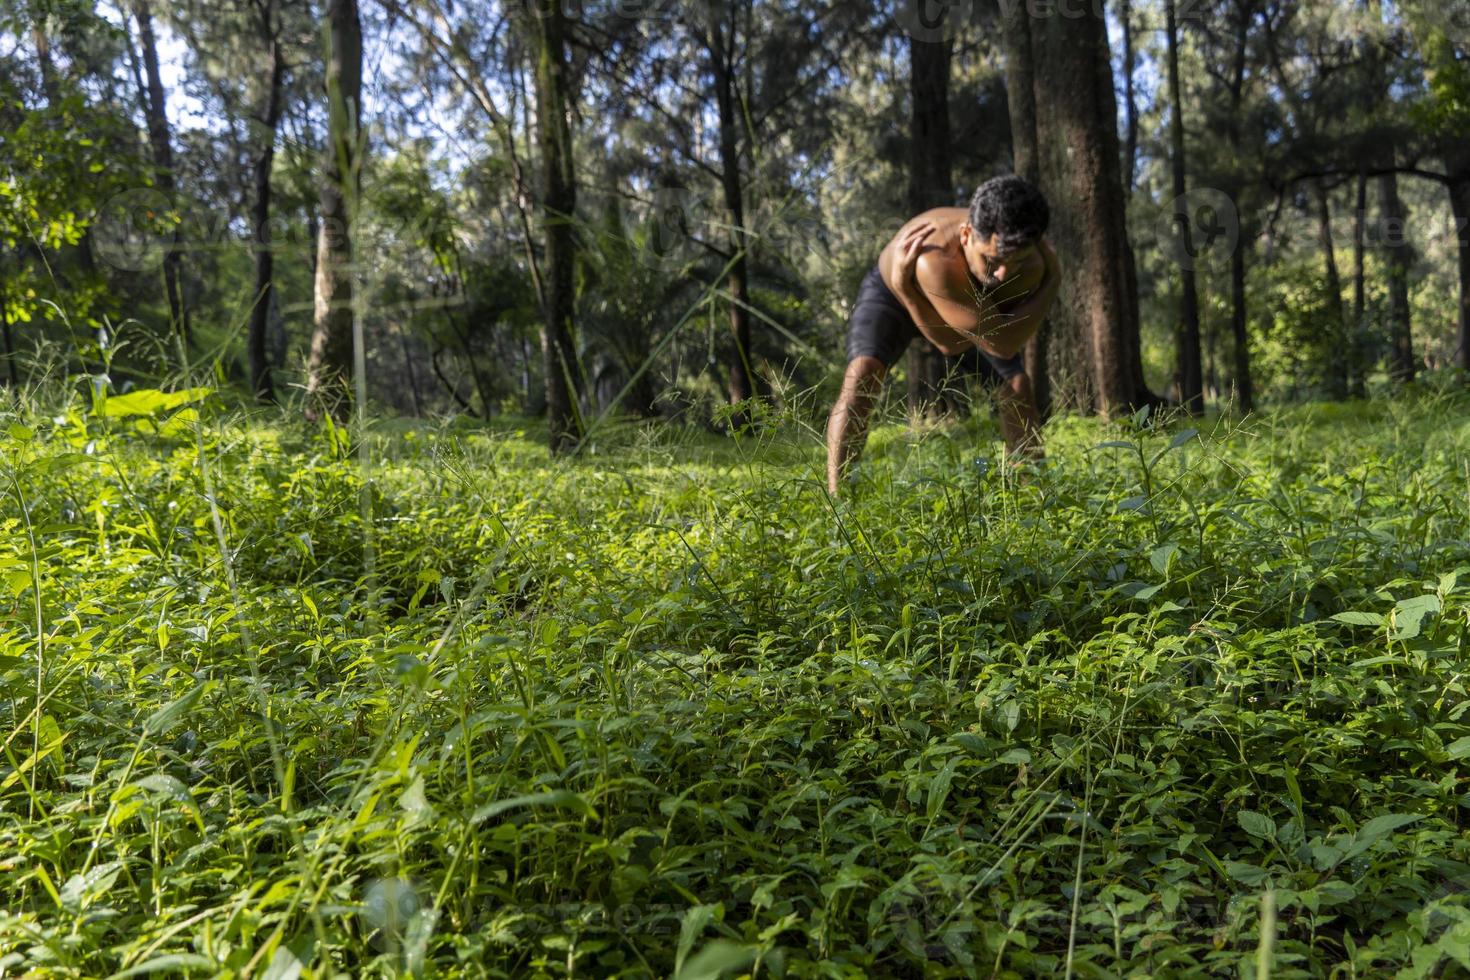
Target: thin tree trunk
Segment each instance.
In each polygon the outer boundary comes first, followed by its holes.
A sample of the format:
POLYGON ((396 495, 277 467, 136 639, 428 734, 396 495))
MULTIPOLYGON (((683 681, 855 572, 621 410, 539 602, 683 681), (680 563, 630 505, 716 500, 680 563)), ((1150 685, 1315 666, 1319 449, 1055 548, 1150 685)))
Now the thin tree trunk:
POLYGON ((330 0, 327 10, 330 44, 326 81, 329 127, 321 188, 321 216, 316 263, 314 327, 308 359, 307 408, 309 414, 324 410, 344 419, 352 400, 351 383, 354 372, 353 248, 354 220, 360 192, 362 35, 356 0, 330 0))
POLYGON ((29 5, 29 13, 32 20, 32 40, 35 47, 42 81, 42 89, 49 107, 55 108, 61 100, 60 85, 51 51, 51 42, 45 31, 44 16, 37 3, 33 0, 29 5))
MULTIPOLYGON (((1181 405, 1192 414, 1199 415, 1204 407, 1201 361, 1201 335, 1196 273, 1190 260, 1194 255, 1191 231, 1192 215, 1176 211, 1174 216, 1181 246, 1179 254, 1184 261, 1181 270, 1181 296, 1180 319, 1176 333, 1177 369, 1181 405)), ((1178 32, 1174 0, 1165 0, 1168 71, 1171 105, 1171 169, 1176 208, 1181 208, 1187 191, 1183 100, 1178 61, 1178 32)))
POLYGON ((404 363, 405 371, 408 377, 412 410, 415 417, 422 417, 421 397, 414 367, 414 359, 408 341, 407 333, 400 324, 395 324, 395 329, 400 342, 400 348, 404 363))
POLYGON ((479 394, 484 416, 489 417, 492 391, 489 384, 482 375, 473 348, 469 332, 458 321, 452 314, 448 318, 452 329, 459 343, 461 350, 469 365, 472 379, 477 393, 479 394))
MULTIPOLYGON (((1248 236, 1242 235, 1231 255, 1231 323, 1234 383, 1235 395, 1241 412, 1245 414, 1254 411, 1254 391, 1250 365, 1246 279, 1246 251, 1248 247, 1248 236)), ((1239 162, 1241 156, 1240 116, 1243 97, 1250 26, 1254 17, 1254 0, 1244 0, 1237 3, 1236 44, 1230 90, 1230 111, 1227 135, 1234 159, 1239 162)), ((1231 173, 1230 194, 1232 200, 1239 200, 1243 181, 1238 173, 1231 173)))
POLYGON ((1346 349, 1350 396, 1358 398, 1366 397, 1365 324, 1366 305, 1365 282, 1365 241, 1368 174, 1360 170, 1355 181, 1353 264, 1353 302, 1348 341, 1346 349))
MULTIPOLYGON (((174 169, 164 89, 162 84, 149 0, 133 0, 133 13, 138 26, 144 68, 146 75, 146 92, 140 93, 145 109, 150 146, 156 172, 155 187, 172 202, 175 189, 174 169)), ((192 333, 183 288, 182 262, 176 230, 163 257, 162 269, 172 329, 188 345, 192 345, 192 333)))
POLYGON ((1134 189, 1137 164, 1138 128, 1135 93, 1136 52, 1134 43, 1132 21, 1132 0, 1122 0, 1119 13, 1124 49, 1123 65, 1124 79, 1125 144, 1123 164, 1125 189, 1130 198, 1134 189))
MULTIPOLYGON (((954 203, 950 151, 949 92, 952 51, 952 40, 927 41, 909 38, 910 69, 910 159, 907 206, 912 214, 954 203)), ((907 395, 909 411, 917 416, 935 411, 953 415, 959 409, 956 400, 945 392, 948 360, 923 338, 916 338, 909 346, 907 395)))
POLYGON ((575 308, 574 284, 576 253, 573 224, 576 200, 573 148, 567 114, 571 99, 563 10, 560 0, 535 0, 533 15, 536 43, 536 118, 543 182, 542 213, 545 237, 545 304, 541 340, 545 374, 550 445, 553 454, 572 450, 580 439, 582 428, 576 400, 581 390, 581 376, 573 343, 575 308))
POLYGON ((1326 270, 1326 289, 1330 315, 1335 325, 1335 335, 1329 338, 1328 390, 1331 397, 1340 400, 1348 395, 1347 361, 1345 348, 1346 336, 1346 314, 1342 298, 1342 283, 1337 263, 1332 231, 1329 199, 1325 184, 1320 179, 1313 182, 1317 202, 1319 242, 1323 252, 1326 270))
POLYGON ((1388 298, 1387 318, 1391 347, 1390 374, 1394 380, 1402 383, 1413 381, 1417 372, 1412 342, 1412 327, 1408 275, 1413 253, 1405 234, 1405 212, 1398 192, 1397 175, 1391 172, 1379 176, 1378 181, 1384 232, 1381 244, 1385 251, 1388 298))
POLYGON ((19 386, 18 372, 15 360, 12 327, 8 305, 8 295, 3 270, 0 268, 0 330, 3 330, 3 342, 9 383, 13 389, 19 386))
POLYGON ((1448 186, 1454 218, 1458 229, 1459 316, 1458 321, 1458 342, 1454 362, 1460 370, 1467 373, 1467 380, 1470 380, 1470 177, 1462 176, 1448 186))
POLYGON ((1051 376, 1054 402, 1114 416, 1153 398, 1142 383, 1137 302, 1130 273, 1116 101, 1103 17, 1099 9, 1061 5, 1029 19, 1041 185, 1053 207, 1053 240, 1063 261, 1061 291, 1052 312, 1051 376))
POLYGON ((1233 350, 1233 366, 1235 397, 1242 413, 1248 413, 1254 411, 1254 394, 1249 352, 1245 244, 1241 243, 1232 251, 1230 276, 1231 284, 1231 327, 1233 350))
POLYGON ((431 355, 431 366, 435 375, 445 389, 467 414, 475 418, 480 418, 479 414, 474 410, 473 405, 459 394, 457 386, 448 379, 439 363, 439 357, 446 350, 442 346, 435 349, 431 355))
MULTIPOLYGON (((721 186, 730 224, 729 246, 732 257, 727 285, 730 294, 729 321, 733 344, 728 379, 728 393, 732 404, 754 397, 754 374, 751 361, 751 329, 747 295, 748 271, 746 230, 744 224, 743 192, 738 137, 741 119, 736 103, 733 63, 738 29, 737 16, 732 12, 728 36, 722 18, 727 9, 733 10, 733 4, 720 3, 709 6, 709 35, 707 44, 714 84, 720 130, 721 186)), ((745 413, 737 412, 732 417, 732 425, 737 428, 746 423, 745 413)))
POLYGON ((247 339, 248 354, 252 391, 262 402, 275 402, 275 395, 268 349, 268 338, 273 295, 273 263, 274 255, 270 223, 274 145, 281 112, 284 61, 272 14, 275 2, 267 1, 261 11, 263 31, 271 52, 271 70, 265 109, 260 119, 262 144, 254 166, 254 200, 252 214, 255 268, 254 300, 247 339))
MULTIPOLYGON (((999 6, 1004 36, 1006 82, 1014 172, 1036 185, 1041 185, 1034 85, 1034 66, 1029 18, 1024 4, 1000 2, 999 6)), ((1048 418, 1051 408, 1051 388, 1048 361, 1048 349, 1051 327, 1048 319, 1025 346, 1023 355, 1026 372, 1031 383, 1034 403, 1041 418, 1048 418)))

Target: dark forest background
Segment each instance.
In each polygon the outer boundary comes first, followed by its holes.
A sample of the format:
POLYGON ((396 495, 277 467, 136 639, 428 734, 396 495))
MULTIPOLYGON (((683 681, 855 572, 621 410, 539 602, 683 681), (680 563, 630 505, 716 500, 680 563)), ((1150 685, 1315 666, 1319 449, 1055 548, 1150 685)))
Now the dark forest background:
MULTIPOLYGON (((1353 398, 1470 367, 1470 3, 1423 0, 1122 0, 976 0, 972 3, 748 0, 532 0, 510 4, 421 0, 3 1, 0 12, 0 266, 5 384, 129 388, 211 365, 240 396, 309 412, 363 408, 399 414, 544 415, 555 448, 573 447, 592 419, 605 413, 721 425, 832 384, 840 364, 846 308, 884 241, 916 209, 963 202, 984 178, 1014 170, 1035 179, 1051 197, 1064 286, 1048 327, 1027 352, 1028 368, 1048 409, 1110 413, 1151 401, 1241 411, 1284 400, 1353 398)), ((913 410, 955 410, 941 358, 915 349, 901 374, 913 410)))

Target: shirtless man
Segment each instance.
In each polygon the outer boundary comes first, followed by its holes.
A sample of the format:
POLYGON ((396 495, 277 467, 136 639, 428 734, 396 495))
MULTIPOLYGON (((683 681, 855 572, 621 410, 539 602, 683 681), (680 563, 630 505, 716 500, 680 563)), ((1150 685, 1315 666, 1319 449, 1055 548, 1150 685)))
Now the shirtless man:
POLYGON ((1057 257, 1043 236, 1049 223, 1049 207, 1039 190, 1022 178, 1010 175, 994 178, 977 189, 969 209, 950 207, 931 209, 909 220, 884 248, 874 269, 864 278, 849 321, 847 340, 848 363, 841 391, 828 420, 828 489, 835 495, 866 439, 866 423, 886 374, 913 339, 922 335, 944 355, 971 354, 975 370, 996 389, 1001 429, 1008 453, 1040 457, 1039 420, 1020 351, 1041 325, 1055 297, 1059 282, 1057 257))

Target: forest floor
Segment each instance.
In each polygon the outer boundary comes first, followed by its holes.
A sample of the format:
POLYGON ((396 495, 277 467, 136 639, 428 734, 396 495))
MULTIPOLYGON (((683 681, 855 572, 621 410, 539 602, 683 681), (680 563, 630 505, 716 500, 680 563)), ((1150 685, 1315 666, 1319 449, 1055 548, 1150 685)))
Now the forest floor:
POLYGON ((852 492, 834 504, 823 491, 815 432, 781 424, 737 441, 663 428, 621 428, 576 462, 549 461, 539 432, 394 424, 353 445, 341 433, 259 423, 145 392, 109 400, 105 416, 49 409, 9 422, 0 551, 0 973, 87 977, 165 972, 241 976, 597 976, 1136 975, 1425 976, 1470 969, 1470 700, 1470 399, 1441 393, 1166 427, 1065 419, 1049 428, 1049 463, 1018 478, 976 421, 920 434, 882 427, 852 492))

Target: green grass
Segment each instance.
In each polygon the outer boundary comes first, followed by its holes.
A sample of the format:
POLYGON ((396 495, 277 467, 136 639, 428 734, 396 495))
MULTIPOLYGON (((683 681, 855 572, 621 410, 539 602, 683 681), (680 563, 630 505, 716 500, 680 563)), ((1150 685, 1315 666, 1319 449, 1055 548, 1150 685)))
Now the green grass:
POLYGON ((207 407, 168 426, 169 405, 136 399, 95 418, 72 407, 11 415, 0 520, 0 972, 81 977, 151 973, 251 976, 715 976, 720 969, 774 977, 898 975, 1255 976, 1438 976, 1470 970, 1470 840, 1462 833, 1470 739, 1465 690, 1470 613, 1470 402, 1443 393, 1356 406, 1320 406, 1189 430, 1065 420, 1049 428, 1049 464, 1017 479, 975 422, 917 437, 893 425, 878 431, 853 493, 834 504, 822 491, 815 437, 788 420, 740 441, 637 428, 615 430, 579 462, 551 463, 528 431, 385 425, 359 449, 340 434, 246 420, 207 407))

